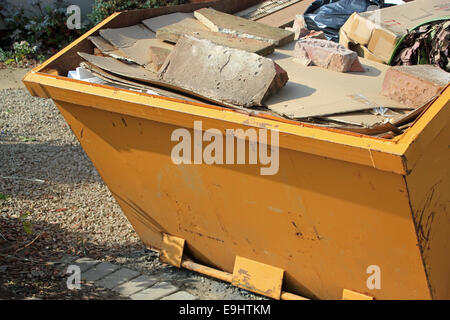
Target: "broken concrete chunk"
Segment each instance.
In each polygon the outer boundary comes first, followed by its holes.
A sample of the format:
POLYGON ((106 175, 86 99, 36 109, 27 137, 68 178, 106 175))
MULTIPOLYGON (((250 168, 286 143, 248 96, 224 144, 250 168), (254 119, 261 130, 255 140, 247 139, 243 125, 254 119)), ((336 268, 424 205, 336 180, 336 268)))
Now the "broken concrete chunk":
POLYGON ((309 30, 304 28, 299 29, 297 28, 285 27, 285 31, 286 30, 293 32, 294 32, 295 36, 294 35, 294 40, 299 40, 297 39, 302 38, 308 34, 309 34, 309 30))
POLYGON ((169 25, 158 29, 156 35, 158 39, 175 43, 184 35, 191 35, 198 39, 206 39, 211 41, 216 44, 232 48, 234 48, 256 53, 262 55, 268 55, 274 51, 274 45, 267 42, 253 39, 237 37, 233 35, 214 32, 210 31, 201 23, 195 19, 186 18, 179 22, 171 25, 169 25))
POLYGON ((311 64, 335 71, 342 72, 356 71, 365 72, 359 61, 356 53, 338 44, 331 41, 318 39, 301 39, 296 44, 294 53, 297 61, 304 61, 306 66, 307 65, 311 64))
POLYGON ((431 65, 415 65, 413 66, 400 66, 390 67, 386 73, 384 80, 381 94, 408 106, 415 107, 419 107, 425 104, 442 92, 442 90, 450 83, 450 73, 446 72, 439 68, 431 65))
POLYGON ((171 50, 166 49, 159 47, 155 47, 153 46, 149 48, 149 52, 151 63, 155 72, 158 72, 161 67, 169 54, 171 53, 171 50))
POLYGON ((194 12, 195 17, 212 31, 235 35, 240 37, 266 41, 277 46, 281 46, 290 42, 294 39, 294 32, 273 27, 257 22, 221 12, 215 10, 210 8, 204 8, 194 12))
POLYGON ((301 14, 297 14, 293 23, 293 28, 296 29, 307 29, 306 26, 305 19, 304 21, 304 16, 301 14))
POLYGON ((275 64, 273 60, 245 51, 217 45, 208 40, 201 40, 188 36, 184 36, 179 41, 158 74, 161 80, 174 86, 198 93, 212 100, 221 101, 228 104, 247 107, 260 106, 267 97, 276 92, 285 85, 288 79, 287 74, 283 69, 275 64))

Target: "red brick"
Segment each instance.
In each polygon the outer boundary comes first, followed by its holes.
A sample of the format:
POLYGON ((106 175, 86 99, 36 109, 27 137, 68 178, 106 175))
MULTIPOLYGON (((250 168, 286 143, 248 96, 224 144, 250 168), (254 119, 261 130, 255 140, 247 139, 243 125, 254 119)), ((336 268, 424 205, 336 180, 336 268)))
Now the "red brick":
POLYGON ((298 61, 310 62, 314 65, 335 71, 341 72, 358 71, 364 71, 364 70, 359 61, 356 53, 334 42, 326 40, 316 39, 300 39, 295 46, 295 55, 298 61))
POLYGON ((441 93, 450 81, 450 74, 437 67, 430 65, 417 65, 413 66, 397 66, 389 68, 385 76, 381 94, 410 107, 418 107, 422 106, 441 93))

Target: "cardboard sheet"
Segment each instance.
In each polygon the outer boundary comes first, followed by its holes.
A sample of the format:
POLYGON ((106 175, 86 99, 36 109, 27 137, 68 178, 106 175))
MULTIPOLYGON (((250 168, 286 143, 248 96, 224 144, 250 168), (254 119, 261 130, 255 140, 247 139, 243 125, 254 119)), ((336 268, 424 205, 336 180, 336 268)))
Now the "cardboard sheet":
MULTIPOLYGON (((411 29, 422 23, 435 19, 444 17, 449 15, 450 1, 440 0, 416 0, 404 4, 361 13, 353 13, 341 29, 350 40, 361 45, 367 46, 368 50, 379 59, 388 63, 399 39, 411 29)), ((339 42, 346 42, 344 38, 339 42)))
POLYGON ((360 60, 366 72, 358 72, 340 73, 314 66, 307 67, 293 61, 293 54, 294 42, 276 50, 274 54, 267 56, 273 59, 284 69, 288 72, 290 82, 275 95, 269 98, 266 103, 269 109, 277 113, 293 119, 298 119, 367 110, 381 106, 393 109, 411 109, 411 108, 384 97, 380 94, 385 72, 388 66, 364 59, 360 60))
POLYGON ((89 70, 92 74, 99 78, 103 80, 120 86, 124 88, 131 89, 149 91, 155 92, 157 94, 162 96, 174 98, 187 101, 200 102, 199 100, 189 97, 170 91, 140 83, 128 80, 128 79, 115 75, 95 66, 88 62, 83 62, 79 65, 89 70))

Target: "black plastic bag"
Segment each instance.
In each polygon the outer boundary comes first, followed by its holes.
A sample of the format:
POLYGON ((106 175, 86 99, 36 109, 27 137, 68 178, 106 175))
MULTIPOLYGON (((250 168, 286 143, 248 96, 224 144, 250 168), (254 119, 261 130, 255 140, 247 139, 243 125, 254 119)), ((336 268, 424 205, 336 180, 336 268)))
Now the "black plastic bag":
POLYGON ((339 30, 353 12, 365 12, 369 7, 375 9, 385 7, 383 0, 316 0, 305 11, 304 16, 306 27, 311 30, 323 31, 328 40, 339 42, 339 30))

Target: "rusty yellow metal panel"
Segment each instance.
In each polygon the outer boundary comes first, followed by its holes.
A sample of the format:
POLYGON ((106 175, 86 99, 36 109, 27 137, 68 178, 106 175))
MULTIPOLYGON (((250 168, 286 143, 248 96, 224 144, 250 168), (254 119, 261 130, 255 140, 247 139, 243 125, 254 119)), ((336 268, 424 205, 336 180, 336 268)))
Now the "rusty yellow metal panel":
POLYGON ((372 297, 365 295, 346 289, 343 290, 342 300, 373 300, 373 297, 372 297))
POLYGON ((450 299, 450 174, 450 126, 447 125, 440 130, 429 144, 423 147, 423 152, 411 172, 406 178, 407 187, 410 197, 412 212, 417 231, 418 238, 431 291, 432 297, 438 299, 450 299))
POLYGON ((180 268, 182 262, 185 240, 168 234, 163 234, 162 243, 160 253, 160 259, 161 261, 180 268))
POLYGON ((282 289, 284 270, 279 268, 268 265, 242 257, 236 256, 233 273, 232 284, 238 287, 254 292, 279 300, 281 295, 282 289))
POLYGON ((87 37, 110 23, 120 26, 118 13, 95 28, 51 59, 26 75, 24 82, 32 95, 52 98, 114 196, 144 243, 156 249, 162 249, 164 233, 185 240, 184 253, 196 262, 184 262, 185 266, 195 270, 197 262, 225 272, 204 271, 227 279, 233 271, 236 257, 242 257, 284 270, 283 290, 312 298, 341 299, 344 289, 379 299, 416 299, 449 298, 449 174, 449 87, 405 134, 388 140, 321 128, 274 117, 248 115, 216 106, 193 103, 84 82, 44 73, 47 68, 64 64, 63 58, 76 57, 76 50, 86 45, 87 37), (214 128, 223 132, 227 129, 267 128, 279 131, 279 172, 271 176, 261 176, 258 165, 176 165, 171 158, 171 151, 176 143, 171 141, 172 131, 183 127, 193 134, 194 121, 202 121, 203 130, 214 128), (372 268, 380 270, 381 286, 370 286, 372 268))
MULTIPOLYGON (((103 110, 99 104, 94 108, 58 101, 58 106, 91 160, 146 244, 160 249, 162 232, 186 239, 185 251, 200 262, 229 272, 233 271, 235 256, 241 256, 285 270, 285 283, 288 290, 305 296, 329 299, 340 299, 344 288, 386 299, 398 298, 423 299, 430 297, 411 215, 407 190, 403 176, 366 166, 283 148, 280 151, 279 173, 273 176, 261 176, 257 167, 250 165, 174 165, 169 156, 175 143, 171 141, 171 133, 179 126, 103 110), (367 288, 367 267, 378 264, 382 271, 382 288, 373 290, 367 288)), ((190 115, 180 114, 188 124, 193 120, 190 115)), ((161 109, 161 115, 168 111, 161 109)))

